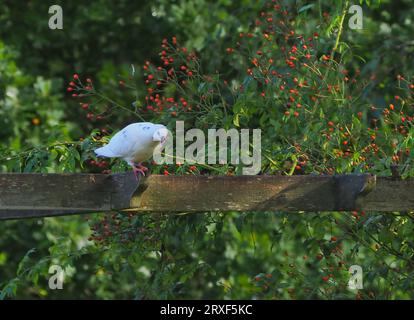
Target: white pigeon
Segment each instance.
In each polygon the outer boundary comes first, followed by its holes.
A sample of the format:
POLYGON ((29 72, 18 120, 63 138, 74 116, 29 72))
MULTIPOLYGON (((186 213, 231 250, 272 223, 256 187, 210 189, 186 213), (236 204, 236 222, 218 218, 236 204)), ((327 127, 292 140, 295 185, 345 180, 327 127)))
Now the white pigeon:
POLYGON ((113 158, 121 158, 131 165, 136 178, 138 172, 145 176, 145 172, 149 170, 140 163, 150 158, 153 154, 154 149, 160 144, 163 145, 167 138, 169 130, 164 125, 160 124, 155 124, 148 122, 141 122, 128 125, 112 137, 108 144, 103 147, 96 149, 95 152, 98 156, 113 158))

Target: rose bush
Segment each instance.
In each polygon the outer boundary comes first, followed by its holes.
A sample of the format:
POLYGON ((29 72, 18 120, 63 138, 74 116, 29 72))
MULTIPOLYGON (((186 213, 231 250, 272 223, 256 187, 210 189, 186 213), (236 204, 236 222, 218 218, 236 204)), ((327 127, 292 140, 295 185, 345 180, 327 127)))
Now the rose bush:
MULTIPOLYGON (((22 152, 4 151, 7 171, 50 172, 122 172, 129 169, 122 161, 96 159, 92 150, 109 140, 120 120, 161 122, 173 130, 176 120, 184 120, 187 128, 262 128, 262 174, 293 175, 302 174, 371 173, 382 175, 398 175, 402 178, 412 177, 414 80, 404 68, 387 75, 386 83, 393 83, 380 102, 376 100, 378 81, 377 70, 357 56, 353 48, 342 40, 347 3, 331 14, 321 6, 320 19, 309 19, 311 6, 296 7, 281 1, 267 1, 253 22, 239 27, 221 52, 223 57, 216 67, 202 52, 180 43, 180 37, 172 36, 163 40, 157 58, 145 60, 141 68, 134 66, 121 70, 119 76, 105 82, 77 73, 68 81, 67 94, 86 121, 85 127, 90 131, 78 140, 59 137, 47 145, 22 152)), ((49 256, 40 256, 30 250, 20 263, 15 277, 4 281, 1 297, 9 297, 30 286, 40 296, 51 295, 38 280, 47 276, 48 265, 56 263, 66 267, 68 286, 88 297, 158 299, 170 298, 295 299, 319 298, 324 299, 383 299, 412 297, 414 284, 412 280, 414 245, 411 239, 414 217, 411 212, 375 213, 358 212, 298 213, 270 212, 259 213, 211 212, 195 214, 139 214, 112 212, 81 218, 64 226, 47 219, 40 224, 51 224, 49 256), (364 290, 354 291, 347 289, 350 265, 360 265, 364 273, 364 290)), ((238 175, 241 168, 233 165, 194 165, 180 161, 173 165, 150 164, 152 174, 238 175)))

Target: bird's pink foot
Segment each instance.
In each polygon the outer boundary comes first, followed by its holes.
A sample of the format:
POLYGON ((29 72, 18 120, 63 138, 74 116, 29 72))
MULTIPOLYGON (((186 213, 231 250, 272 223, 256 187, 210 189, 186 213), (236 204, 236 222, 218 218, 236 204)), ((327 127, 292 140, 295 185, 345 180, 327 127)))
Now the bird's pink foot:
POLYGON ((137 180, 138 180, 138 175, 139 173, 143 175, 144 177, 145 175, 145 174, 144 170, 141 169, 134 166, 133 169, 134 174, 137 180))
POLYGON ((140 163, 136 164, 135 164, 131 167, 133 167, 133 171, 136 178, 138 181, 138 173, 143 174, 141 175, 145 176, 145 172, 148 171, 148 168, 147 168, 140 163))
POLYGON ((144 172, 148 171, 148 168, 144 166, 140 163, 137 164, 137 165, 139 169, 143 170, 144 172))

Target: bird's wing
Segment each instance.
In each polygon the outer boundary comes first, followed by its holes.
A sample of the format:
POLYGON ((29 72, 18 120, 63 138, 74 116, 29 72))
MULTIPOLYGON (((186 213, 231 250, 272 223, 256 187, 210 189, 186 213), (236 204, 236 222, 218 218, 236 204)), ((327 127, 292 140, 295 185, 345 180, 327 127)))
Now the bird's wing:
POLYGON ((137 143, 139 143, 139 131, 133 128, 126 127, 114 135, 111 140, 105 147, 109 149, 112 153, 118 157, 122 158, 131 156, 134 152, 137 143))
POLYGON ((141 144, 145 143, 146 136, 143 130, 152 125, 151 123, 135 123, 126 127, 114 135, 106 147, 114 154, 118 157, 125 158, 129 158, 133 156, 139 148, 141 144))

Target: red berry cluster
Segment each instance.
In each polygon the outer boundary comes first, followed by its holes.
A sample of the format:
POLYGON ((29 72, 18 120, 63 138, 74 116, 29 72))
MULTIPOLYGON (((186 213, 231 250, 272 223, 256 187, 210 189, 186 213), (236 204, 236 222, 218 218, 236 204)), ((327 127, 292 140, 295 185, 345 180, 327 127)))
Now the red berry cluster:
POLYGON ((362 219, 366 215, 365 211, 353 211, 352 210, 351 215, 355 220, 356 223, 362 219))
POLYGON ((340 278, 341 272, 347 270, 347 266, 344 260, 344 253, 342 244, 339 239, 335 236, 331 236, 330 241, 329 239, 329 244, 321 244, 322 248, 324 248, 325 255, 319 253, 316 257, 317 261, 322 261, 325 257, 325 265, 321 269, 324 275, 320 278, 324 281, 322 282, 327 282, 331 279, 340 278))
MULTIPOLYGON (((254 79, 262 89, 261 96, 265 97, 276 92, 286 101, 283 113, 286 117, 292 116, 297 119, 306 108, 312 108, 312 104, 317 103, 317 96, 322 94, 321 88, 310 83, 312 77, 302 76, 307 74, 311 75, 315 69, 326 69, 330 67, 329 60, 331 59, 329 55, 323 55, 319 62, 316 53, 316 41, 319 35, 315 33, 311 36, 299 35, 292 29, 289 20, 289 12, 283 9, 281 5, 274 2, 267 5, 267 10, 261 12, 251 32, 240 33, 240 40, 236 44, 235 48, 227 48, 227 53, 232 54, 236 52, 249 59, 251 65, 245 72, 254 79), (282 60, 293 72, 281 72, 282 66, 275 63, 282 60), (279 44, 275 50, 275 43, 279 44)), ((243 92, 245 88, 241 86, 239 91, 243 92)))
POLYGON ((89 167, 92 172, 97 172, 105 174, 110 174, 111 172, 111 170, 109 168, 109 162, 105 160, 100 160, 88 159, 90 160, 86 160, 86 163, 89 167))
POLYGON ((162 174, 166 176, 170 175, 171 169, 176 174, 185 174, 198 173, 198 171, 197 166, 193 165, 188 166, 183 166, 182 163, 178 162, 179 163, 176 163, 175 167, 170 168, 168 165, 164 165, 163 167, 162 174))
POLYGON ((72 97, 77 98, 81 98, 86 96, 89 95, 94 92, 94 88, 92 80, 89 78, 86 79, 86 83, 84 84, 81 80, 78 74, 74 74, 73 76, 73 80, 69 82, 67 89, 68 90, 66 91, 71 93, 72 97))
MULTIPOLYGON (((89 239, 90 241, 94 241, 101 244, 104 244, 108 242, 114 234, 117 235, 123 232, 124 217, 119 214, 114 213, 109 216, 104 216, 102 220, 95 223, 90 227, 93 232, 89 239)), ((130 222, 133 216, 130 212, 127 217, 130 222)), ((131 238, 129 234, 128 235, 124 235, 124 239, 131 238)))
POLYGON ((191 111, 194 107, 187 99, 184 94, 187 82, 192 80, 195 75, 198 74, 197 65, 197 57, 194 52, 190 52, 187 48, 178 46, 176 37, 172 37, 171 42, 164 38, 161 45, 160 62, 156 64, 146 61, 143 67, 145 76, 145 82, 148 94, 145 98, 146 102, 146 109, 151 112, 160 113, 167 111, 173 116, 177 116, 177 112, 183 111, 184 112, 191 111), (170 85, 173 88, 177 89, 169 95, 165 96, 165 88, 170 85))
MULTIPOLYGON (((92 79, 86 78, 83 83, 78 74, 73 74, 73 80, 68 83, 67 92, 71 93, 71 96, 77 99, 86 99, 95 96, 96 92, 92 79)), ((104 113, 100 113, 95 109, 93 104, 87 101, 79 101, 79 105, 82 110, 86 111, 86 119, 91 122, 100 121, 104 120, 104 113)))
POLYGON ((131 244, 136 242, 142 245, 147 245, 152 246, 156 245, 159 239, 154 235, 159 234, 159 225, 153 226, 150 222, 151 228, 144 225, 136 226, 133 219, 135 215, 132 213, 117 213, 113 213, 105 216, 100 220, 96 222, 91 222, 91 226, 92 234, 88 240, 93 241, 101 245, 107 245, 114 242, 118 242, 122 244, 131 244))
POLYGON ((267 291, 274 283, 273 275, 270 273, 262 273, 257 275, 253 278, 255 286, 261 287, 264 291, 267 291))

